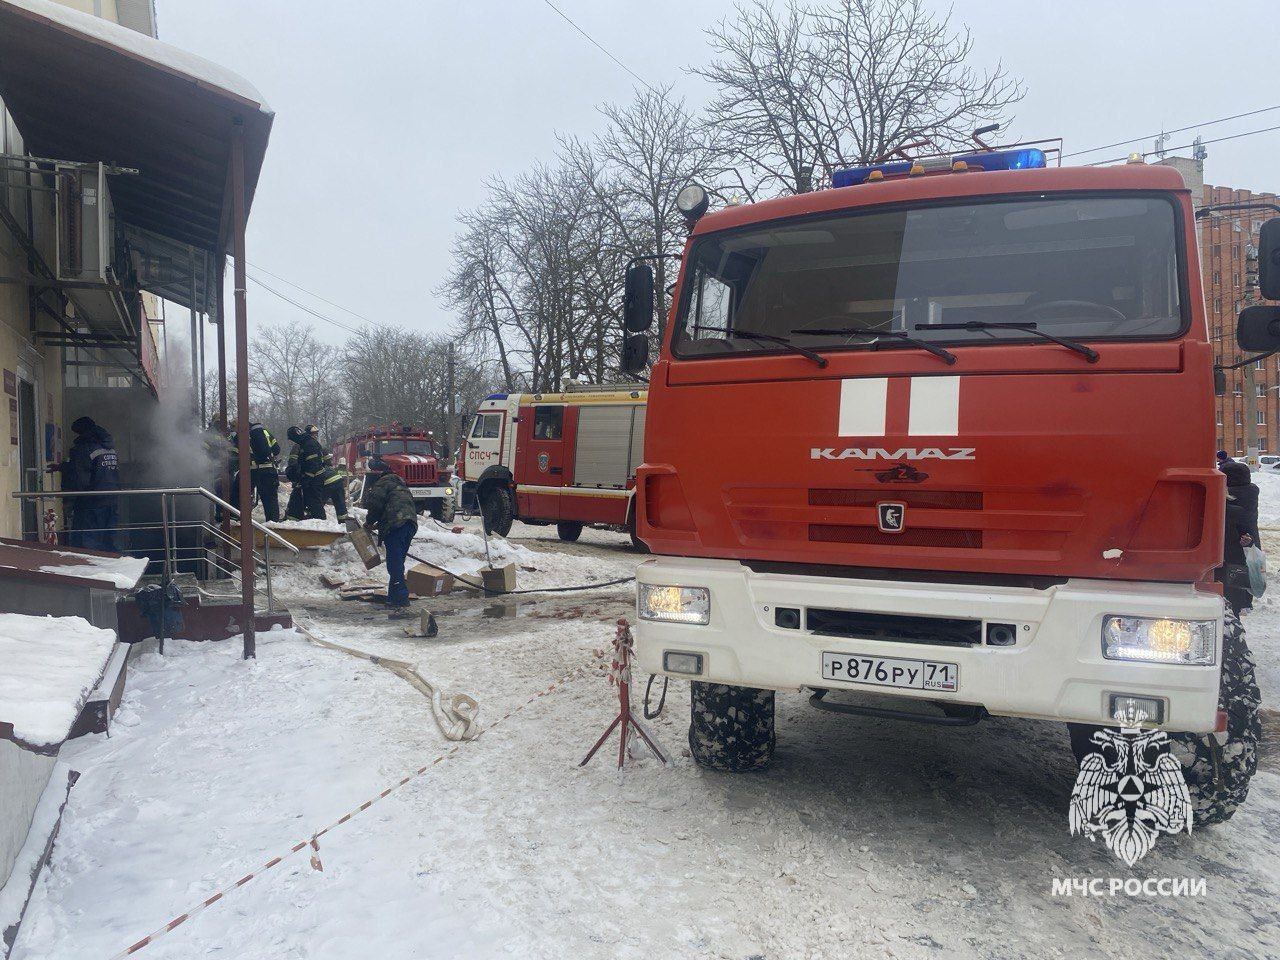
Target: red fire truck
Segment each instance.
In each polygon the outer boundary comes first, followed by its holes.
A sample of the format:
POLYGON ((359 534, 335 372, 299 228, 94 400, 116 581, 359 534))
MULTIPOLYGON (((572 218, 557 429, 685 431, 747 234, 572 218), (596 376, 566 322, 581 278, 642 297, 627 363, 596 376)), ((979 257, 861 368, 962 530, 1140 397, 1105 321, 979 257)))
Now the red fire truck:
MULTIPOLYGON (((1213 573, 1223 559, 1225 481, 1214 465, 1214 361, 1205 318, 1191 196, 1173 168, 1137 164, 1085 169, 1050 167, 1043 148, 1026 146, 839 171, 828 189, 708 213, 705 190, 687 187, 677 203, 693 225, 651 383, 644 462, 637 472, 637 533, 657 555, 638 566, 636 654, 644 670, 692 680, 691 749, 700 764, 734 771, 763 765, 773 753, 775 690, 808 691, 815 708, 959 726, 990 714, 1069 723, 1078 756, 1098 750, 1088 739, 1100 726, 1158 725, 1185 771, 1198 823, 1224 821, 1243 798, 1256 763, 1258 690, 1240 622, 1225 606, 1213 573)), ((653 320, 652 271, 641 263, 627 272, 625 368, 639 369, 648 353, 641 333, 653 320)), ((1240 341, 1248 350, 1280 347, 1280 307, 1241 317, 1240 341)), ((1259 238, 1263 297, 1280 297, 1280 221, 1271 221, 1259 238)))
POLYGON ((404 479, 409 487, 418 510, 444 522, 452 521, 455 510, 455 499, 452 484, 452 472, 443 460, 440 449, 429 431, 401 427, 393 423, 389 428, 370 427, 367 431, 347 437, 333 447, 334 464, 347 469, 351 477, 351 495, 355 504, 362 493, 368 458, 376 454, 386 461, 392 471, 404 479))
POLYGON ((561 540, 576 541, 585 525, 603 525, 634 530, 632 504, 635 470, 640 461, 645 427, 646 391, 625 386, 606 385, 553 394, 492 394, 480 404, 460 451, 463 502, 476 498, 490 529, 505 537, 515 519, 534 525, 556 524, 561 540))

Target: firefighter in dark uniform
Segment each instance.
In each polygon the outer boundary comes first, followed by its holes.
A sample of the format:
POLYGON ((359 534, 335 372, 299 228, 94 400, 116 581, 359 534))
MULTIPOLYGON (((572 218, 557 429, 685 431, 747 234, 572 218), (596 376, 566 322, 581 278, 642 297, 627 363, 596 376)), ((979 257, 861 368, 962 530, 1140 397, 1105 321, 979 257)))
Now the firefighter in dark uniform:
POLYGON ((315 442, 315 446, 321 450, 323 469, 317 480, 318 498, 322 505, 327 502, 333 504, 337 520, 344 523, 349 519, 346 492, 348 476, 344 468, 335 465, 331 454, 319 445, 319 428, 313 424, 306 427, 306 435, 315 442))
MULTIPOLYGON (((61 473, 63 491, 114 491, 119 489, 118 457, 111 434, 86 415, 74 421, 70 426, 76 437, 69 452, 69 459, 58 465, 51 465, 48 471, 61 473)), ((66 499, 70 515, 66 542, 69 546, 109 552, 117 551, 116 528, 119 524, 118 497, 104 493, 100 496, 82 496, 66 499)))
POLYGON ((310 448, 307 431, 297 426, 290 426, 287 431, 287 437, 294 445, 289 454, 286 469, 286 477, 293 486, 284 517, 288 520, 323 519, 325 515, 318 485, 307 480, 306 464, 314 464, 314 452, 310 448))
MULTIPOLYGON (((264 516, 267 522, 278 522, 280 518, 278 495, 279 482, 278 461, 281 450, 280 445, 262 423, 251 422, 249 426, 250 461, 250 490, 256 492, 263 506, 264 516)), ((233 449, 230 502, 239 509, 238 442, 237 421, 231 421, 229 439, 233 449)))

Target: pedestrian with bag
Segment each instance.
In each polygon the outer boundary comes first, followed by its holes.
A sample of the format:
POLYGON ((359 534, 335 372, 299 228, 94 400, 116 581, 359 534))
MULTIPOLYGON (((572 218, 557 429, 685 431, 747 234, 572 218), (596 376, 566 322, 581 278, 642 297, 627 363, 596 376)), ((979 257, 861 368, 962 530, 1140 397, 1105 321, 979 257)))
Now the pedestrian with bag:
POLYGON ((1216 573, 1216 578, 1224 585, 1224 597, 1238 617, 1242 611, 1251 609, 1254 598, 1262 595, 1265 588, 1265 557, 1262 552, 1258 527, 1259 488, 1253 483, 1248 465, 1242 462, 1230 460, 1220 467, 1227 480, 1227 493, 1223 563, 1216 573))

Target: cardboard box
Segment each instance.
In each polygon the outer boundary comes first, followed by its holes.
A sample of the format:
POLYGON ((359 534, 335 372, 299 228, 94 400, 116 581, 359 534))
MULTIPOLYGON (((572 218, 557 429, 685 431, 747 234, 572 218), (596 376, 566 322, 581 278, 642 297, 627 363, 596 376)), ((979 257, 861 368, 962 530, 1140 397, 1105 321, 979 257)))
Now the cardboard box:
POLYGON ((406 570, 405 578, 410 592, 421 597, 439 596, 451 592, 455 582, 452 574, 442 569, 426 563, 420 563, 406 570))
POLYGON ((481 570, 482 582, 487 591, 491 593, 500 593, 512 591, 516 586, 516 569, 514 564, 509 563, 495 568, 481 570))

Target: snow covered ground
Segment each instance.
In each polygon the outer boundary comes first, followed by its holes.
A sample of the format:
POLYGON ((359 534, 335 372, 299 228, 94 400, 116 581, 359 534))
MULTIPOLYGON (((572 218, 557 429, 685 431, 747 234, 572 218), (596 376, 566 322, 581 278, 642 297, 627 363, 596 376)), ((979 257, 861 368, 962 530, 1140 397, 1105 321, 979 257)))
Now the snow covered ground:
MULTIPOLYGON (((140 658, 112 734, 75 741, 62 758, 84 774, 72 794, 51 869, 41 883, 13 955, 17 959, 111 957, 425 766, 426 772, 251 881, 137 953, 141 958, 583 958, 773 958, 1258 957, 1280 955, 1280 757, 1265 755, 1248 803, 1229 824, 1191 836, 1167 837, 1131 872, 1098 845, 1067 835, 1066 809, 1075 769, 1061 726, 997 719, 970 728, 942 729, 836 716, 812 710, 801 696, 780 696, 776 765, 759 775, 729 776, 700 771, 683 750, 688 708, 687 685, 672 683, 665 716, 651 725, 672 764, 641 757, 619 773, 606 750, 584 769, 576 764, 613 715, 613 694, 598 671, 586 670, 539 698, 560 676, 591 663, 631 604, 628 586, 502 601, 452 596, 431 603, 442 628, 437 640, 412 639, 376 605, 338 601, 317 584, 315 568, 298 567, 279 588, 305 627, 327 640, 416 664, 424 677, 479 699, 485 734, 451 753, 422 696, 384 668, 311 643, 295 630, 260 635, 257 661, 241 661, 237 644, 168 644, 169 655, 140 658), (1054 897, 1054 877, 1205 877, 1204 898, 1054 897)), ((509 540, 490 545, 521 566, 521 587, 625 577, 638 559, 619 534, 587 530, 578 544, 560 544, 552 528, 516 526, 509 540)), ((422 532, 414 551, 459 572, 478 565, 484 551, 478 537, 422 532)), ((1277 686, 1276 588, 1246 623, 1270 692, 1277 686)), ((321 552, 327 569, 364 571, 345 544, 321 552)), ((1263 481, 1267 508, 1280 517, 1280 475, 1263 481)))

